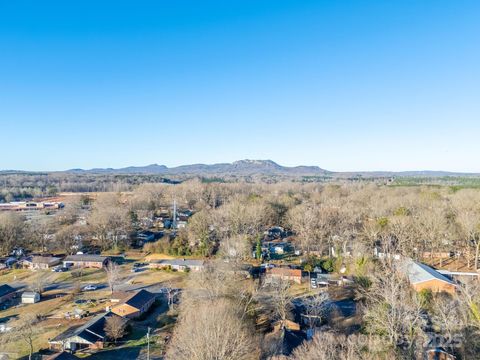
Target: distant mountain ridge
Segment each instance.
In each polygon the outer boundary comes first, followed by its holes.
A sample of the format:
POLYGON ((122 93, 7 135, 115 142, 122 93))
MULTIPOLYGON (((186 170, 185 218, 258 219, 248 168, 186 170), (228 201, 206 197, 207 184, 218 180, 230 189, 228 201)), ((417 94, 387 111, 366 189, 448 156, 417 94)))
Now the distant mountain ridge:
MULTIPOLYGON (((454 172, 421 170, 422 171, 403 171, 399 172, 391 171, 369 171, 347 172, 335 172, 324 169, 317 166, 292 166, 294 167, 283 166, 271 160, 250 160, 249 159, 236 161, 232 163, 198 164, 184 165, 173 167, 168 167, 164 165, 154 164, 143 166, 132 166, 121 168, 104 168, 82 169, 77 168, 64 171, 43 171, 42 173, 94 174, 128 175, 131 174, 173 176, 203 176, 207 177, 236 176, 250 176, 255 175, 276 176, 299 177, 311 176, 312 177, 323 177, 344 179, 349 178, 357 178, 361 177, 370 178, 403 177, 451 177, 455 176, 460 177, 480 177, 479 173, 454 172)), ((8 170, 0 171, 1 174, 14 173, 40 173, 35 172, 8 170)))
POLYGON ((271 160, 240 160, 232 163, 200 164, 184 165, 170 168, 164 165, 153 164, 141 167, 134 167, 134 166, 116 169, 110 168, 98 168, 86 170, 80 169, 71 169, 64 172, 70 173, 81 173, 122 174, 149 174, 172 175, 222 175, 227 174, 243 176, 259 174, 270 175, 317 175, 322 176, 332 173, 317 166, 304 166, 288 167, 280 165, 271 160))

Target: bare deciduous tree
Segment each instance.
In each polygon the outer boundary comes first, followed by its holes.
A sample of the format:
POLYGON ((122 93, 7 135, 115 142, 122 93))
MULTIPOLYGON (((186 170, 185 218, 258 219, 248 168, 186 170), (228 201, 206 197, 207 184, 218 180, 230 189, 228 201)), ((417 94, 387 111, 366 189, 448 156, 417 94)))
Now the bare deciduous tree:
POLYGON ((377 271, 377 276, 373 278, 373 283, 366 293, 367 302, 364 311, 364 316, 367 331, 372 334, 383 334, 384 337, 392 347, 400 347, 411 354, 416 351, 415 347, 417 340, 424 336, 423 331, 424 319, 422 316, 422 306, 421 302, 411 288, 407 280, 399 275, 396 270, 388 267, 382 267, 377 271))
POLYGON ((120 267, 115 262, 111 261, 110 261, 105 268, 105 270, 107 277, 107 281, 111 292, 112 294, 116 285, 117 285, 120 278, 120 267))
POLYGON ((28 359, 31 360, 33 355, 34 349, 34 340, 41 329, 38 325, 38 319, 37 315, 31 313, 22 314, 18 319, 11 320, 7 323, 11 330, 1 335, 1 342, 5 343, 9 343, 18 340, 20 340, 26 344, 28 348, 29 354, 28 359))
POLYGON ((126 321, 122 318, 119 316, 111 316, 106 319, 105 326, 104 330, 108 337, 108 338, 112 339, 116 343, 118 339, 122 338, 125 335, 126 331, 126 321))
POLYGON ((185 360, 243 360, 258 359, 259 355, 252 332, 242 320, 234 306, 227 299, 219 299, 212 301, 202 302, 194 308, 184 308, 166 355, 166 359, 185 360))
POLYGON ((25 227, 25 218, 17 213, 11 212, 0 212, 0 250, 2 254, 6 254, 10 252, 13 248, 19 246, 23 246, 24 241, 25 227))
POLYGON ((281 327, 283 327, 287 320, 291 319, 293 306, 292 302, 293 298, 290 287, 290 283, 285 280, 277 279, 265 285, 261 294, 261 301, 266 305, 266 310, 272 312, 272 320, 280 322, 281 327))
POLYGON ((304 203, 297 206, 290 210, 287 215, 288 223, 297 235, 303 250, 306 252, 307 256, 309 256, 312 245, 319 245, 320 240, 318 236, 319 228, 319 209, 317 205, 310 203, 304 203))
POLYGON ((91 228, 97 244, 105 250, 110 248, 117 249, 119 245, 125 243, 128 238, 129 232, 131 228, 131 221, 127 206, 117 195, 104 195, 98 198, 88 219, 88 222, 91 228))
POLYGON ((304 309, 303 317, 306 318, 308 325, 309 329, 313 330, 322 323, 326 314, 329 297, 328 292, 322 292, 307 298, 303 301, 304 309))
POLYGON ((32 291, 39 292, 37 293, 42 294, 45 290, 45 288, 50 281, 51 277, 51 273, 47 271, 43 270, 38 270, 33 278, 32 286, 32 291))
MULTIPOLYGON (((480 225, 479 214, 471 210, 469 211, 463 210, 458 213, 457 217, 457 221, 460 226, 460 233, 467 249, 469 250, 473 245, 474 248, 474 265, 475 269, 478 269, 478 264, 480 252, 480 225)), ((467 257, 467 261, 470 262, 470 257, 467 257)), ((468 267, 470 264, 468 262, 468 267)))
POLYGON ((392 350, 385 347, 385 346, 378 337, 358 335, 353 335, 347 336, 340 334, 328 332, 316 334, 311 342, 305 342, 295 350, 291 358, 293 360, 381 360, 388 359, 392 360, 397 358, 392 350))

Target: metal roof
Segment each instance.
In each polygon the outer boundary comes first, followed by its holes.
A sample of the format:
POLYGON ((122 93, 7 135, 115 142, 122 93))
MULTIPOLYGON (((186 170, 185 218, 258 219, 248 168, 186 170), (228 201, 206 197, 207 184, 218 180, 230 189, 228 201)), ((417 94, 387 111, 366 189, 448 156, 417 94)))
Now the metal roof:
POLYGON ((451 284, 455 284, 451 280, 437 271, 430 267, 424 264, 414 261, 410 259, 406 259, 400 266, 400 270, 408 276, 410 283, 415 284, 424 282, 432 280, 437 280, 451 284))

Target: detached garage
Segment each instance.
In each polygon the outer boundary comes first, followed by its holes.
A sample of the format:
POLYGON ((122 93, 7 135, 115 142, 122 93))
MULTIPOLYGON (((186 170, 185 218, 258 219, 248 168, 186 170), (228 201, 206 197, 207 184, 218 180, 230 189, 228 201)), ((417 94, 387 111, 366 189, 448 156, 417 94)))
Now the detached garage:
POLYGON ((40 301, 40 294, 36 292, 24 292, 22 295, 21 299, 23 304, 31 304, 36 303, 40 301))

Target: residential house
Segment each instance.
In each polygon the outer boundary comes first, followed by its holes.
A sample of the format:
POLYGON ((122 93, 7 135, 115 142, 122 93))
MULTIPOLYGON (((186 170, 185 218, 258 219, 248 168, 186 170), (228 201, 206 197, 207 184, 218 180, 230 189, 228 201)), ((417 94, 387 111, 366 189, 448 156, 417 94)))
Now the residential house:
POLYGON ((182 229, 186 228, 186 227, 188 223, 187 221, 183 220, 178 220, 176 223, 177 230, 178 229, 182 229))
POLYGON ((0 304, 5 302, 15 297, 16 295, 16 290, 12 287, 6 284, 2 284, 4 285, 0 285, 0 304))
POLYGON ((407 276, 410 283, 415 290, 418 291, 425 289, 431 290, 433 292, 444 292, 452 294, 456 293, 457 286, 454 282, 434 269, 424 264, 414 261, 411 259, 406 259, 398 266, 399 270, 407 276))
POLYGON ((278 226, 274 226, 265 231, 264 234, 266 237, 266 238, 271 240, 276 239, 281 239, 285 238, 288 234, 283 227, 278 226))
POLYGON ((167 229, 171 228, 172 224, 172 219, 171 219, 167 216, 165 217, 158 217, 154 219, 154 225, 155 227, 163 229, 163 228, 167 229))
POLYGON ((85 254, 78 254, 76 255, 71 255, 66 257, 63 261, 64 267, 73 267, 94 268, 101 268, 106 267, 110 259, 109 257, 97 255, 85 254))
POLYGON ((373 254, 376 258, 383 259, 389 259, 400 260, 401 256, 398 250, 398 240, 394 237, 390 237, 380 240, 376 240, 373 245, 374 245, 374 250, 373 254))
POLYGON ((136 234, 135 238, 137 246, 141 246, 146 243, 155 241, 156 236, 154 235, 156 234, 150 231, 140 231, 136 234))
POLYGON ((193 211, 189 209, 182 209, 177 211, 177 214, 179 218, 185 218, 185 221, 190 217, 193 215, 193 211))
POLYGON ((4 258, 0 258, 0 270, 7 269, 11 269, 16 262, 17 264, 17 258, 13 257, 6 257, 4 258))
POLYGON ((433 349, 430 349, 426 351, 426 359, 429 360, 455 360, 456 358, 455 356, 447 352, 442 348, 437 348, 433 349))
POLYGON ((36 303, 40 301, 40 294, 37 292, 24 292, 21 297, 21 302, 24 304, 31 304, 36 303))
POLYGON ((68 350, 73 352, 83 350, 95 350, 102 349, 107 339, 107 336, 105 332, 105 327, 107 319, 111 317, 118 317, 118 315, 111 313, 105 313, 96 316, 86 323, 80 326, 73 326, 49 341, 50 349, 60 351, 68 350))
POLYGON ((270 247, 269 250, 271 254, 280 255, 281 255, 285 254, 288 250, 290 246, 290 244, 288 243, 281 242, 279 243, 270 243, 270 247))
POLYGON ((32 270, 45 270, 49 269, 49 268, 57 265, 60 264, 61 260, 59 257, 47 256, 32 256, 27 258, 22 261, 22 264, 24 268, 28 268, 32 270))
POLYGON ((290 281, 300 284, 302 281, 302 271, 299 269, 283 268, 279 267, 275 267, 273 268, 268 268, 266 272, 266 275, 267 279, 272 280, 279 279, 283 280, 290 281))
POLYGON ((120 316, 130 319, 139 317, 148 311, 155 301, 156 295, 148 291, 142 289, 142 290, 130 294, 125 298, 124 298, 118 303, 112 306, 110 309, 111 312, 120 316))
POLYGON ((340 286, 344 284, 343 279, 344 277, 334 274, 326 274, 319 272, 314 271, 310 273, 311 285, 315 284, 317 286, 329 286, 331 285, 336 286, 340 286))
POLYGON ((162 260, 157 260, 150 262, 149 267, 152 268, 162 269, 169 268, 179 271, 201 271, 204 267, 204 260, 176 259, 160 259, 162 260))

